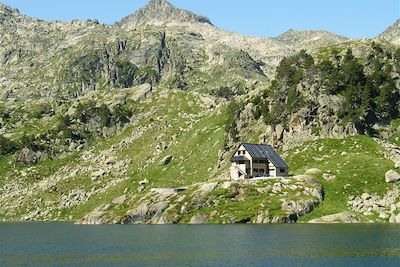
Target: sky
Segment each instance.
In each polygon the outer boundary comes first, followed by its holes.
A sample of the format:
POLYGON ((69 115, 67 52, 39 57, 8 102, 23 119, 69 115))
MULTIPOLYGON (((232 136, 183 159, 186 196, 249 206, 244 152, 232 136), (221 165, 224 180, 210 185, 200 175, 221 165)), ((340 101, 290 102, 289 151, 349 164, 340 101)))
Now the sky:
MULTIPOLYGON (((303 30, 328 30, 352 38, 375 37, 400 18, 400 0, 169 0, 176 6, 209 17, 214 25, 226 30, 254 36, 271 37, 276 36, 290 29, 303 30)), ((120 20, 146 4, 149 0, 0 0, 2 3, 19 9, 22 14, 46 20, 96 19, 103 23, 112 24, 120 20)))

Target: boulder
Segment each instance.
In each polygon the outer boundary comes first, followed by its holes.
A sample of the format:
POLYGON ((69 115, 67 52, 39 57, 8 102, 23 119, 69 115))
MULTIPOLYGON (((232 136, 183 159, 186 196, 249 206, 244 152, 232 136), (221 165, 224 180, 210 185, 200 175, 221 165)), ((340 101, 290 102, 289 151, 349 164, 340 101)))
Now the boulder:
POLYGON ((327 181, 332 181, 336 179, 336 176, 328 173, 324 173, 323 176, 323 178, 327 181))
POLYGON ((397 161, 395 164, 395 168, 400 168, 400 161, 397 161))
POLYGON ((105 222, 103 216, 107 214, 106 212, 100 211, 95 211, 84 217, 80 223, 83 224, 92 224, 90 225, 97 224, 104 224, 105 222))
POLYGON ((97 171, 92 173, 91 177, 92 175, 92 179, 93 177, 94 179, 104 176, 106 174, 105 170, 101 169, 97 171))
POLYGON ((22 149, 18 155, 16 161, 20 163, 26 164, 30 164, 35 163, 39 160, 38 154, 31 149, 30 149, 26 147, 22 149))
POLYGON ((208 218, 206 217, 208 216, 202 215, 197 215, 193 216, 190 220, 189 224, 203 224, 207 223, 208 218))
POLYGON ((169 155, 167 156, 160 161, 159 165, 162 166, 163 166, 167 165, 172 161, 173 157, 172 155, 169 155))
POLYGON ((124 203, 128 198, 126 195, 121 195, 123 196, 120 196, 116 198, 111 202, 116 205, 120 205, 124 203))
POLYGON ((152 86, 150 84, 146 83, 141 85, 140 85, 133 88, 132 93, 131 99, 135 101, 139 101, 144 99, 150 94, 152 90, 152 86))
POLYGON ((361 196, 361 197, 363 200, 367 200, 371 198, 371 196, 367 193, 363 193, 361 196))
POLYGON ((203 196, 206 195, 215 189, 218 184, 217 182, 213 182, 209 183, 205 183, 201 185, 197 191, 199 194, 203 196))
POLYGON ((379 218, 384 219, 390 218, 388 217, 390 216, 386 213, 383 212, 379 213, 379 218))
POLYGON ((115 157, 109 157, 109 158, 105 160, 105 164, 109 165, 113 165, 116 164, 116 160, 115 157))
POLYGON ((389 219, 389 223, 398 223, 399 225, 400 221, 400 214, 396 215, 394 214, 393 213, 389 219))
POLYGON ((141 185, 145 185, 149 184, 149 180, 146 178, 138 182, 140 186, 141 185))
POLYGON ((310 168, 312 169, 307 169, 305 173, 306 174, 310 175, 314 175, 322 173, 322 171, 320 169, 316 168, 310 168))
POLYGON ((343 212, 341 213, 333 214, 325 216, 315 219, 309 221, 309 223, 358 223, 359 221, 359 219, 355 216, 352 214, 348 212, 343 212))
POLYGON ((169 201, 164 201, 153 203, 151 203, 147 201, 140 203, 140 205, 136 208, 128 212, 128 218, 124 219, 124 224, 150 223, 154 224, 159 223, 163 223, 160 219, 162 215, 163 212, 167 209, 169 205, 169 201))
POLYGON ((388 171, 385 175, 385 181, 388 183, 394 183, 399 181, 400 179, 400 174, 393 170, 388 171))

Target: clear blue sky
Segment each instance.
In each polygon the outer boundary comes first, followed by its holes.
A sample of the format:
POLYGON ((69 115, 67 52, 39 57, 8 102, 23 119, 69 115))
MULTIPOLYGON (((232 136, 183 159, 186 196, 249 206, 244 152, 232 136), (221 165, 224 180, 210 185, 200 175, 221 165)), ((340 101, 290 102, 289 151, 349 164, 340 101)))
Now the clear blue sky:
MULTIPOLYGON (((289 29, 323 29, 354 38, 373 37, 382 32, 400 18, 400 0, 240 0, 170 0, 171 3, 178 7, 187 9, 199 14, 208 16, 214 24, 220 28, 249 35, 264 36, 275 36, 289 29)), ((147 3, 147 0, 0 0, 3 3, 19 9, 21 13, 46 20, 97 19, 101 22, 111 24, 128 15, 147 3)))

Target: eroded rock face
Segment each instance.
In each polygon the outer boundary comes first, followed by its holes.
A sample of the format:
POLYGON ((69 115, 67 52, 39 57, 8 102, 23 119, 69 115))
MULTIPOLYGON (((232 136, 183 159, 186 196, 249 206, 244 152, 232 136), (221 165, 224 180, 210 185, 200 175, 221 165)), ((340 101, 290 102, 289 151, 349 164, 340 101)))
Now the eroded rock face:
POLYGON ((400 19, 399 19, 391 26, 380 35, 379 36, 378 38, 385 41, 389 42, 396 45, 400 45, 400 19))
POLYGON ((162 25, 173 23, 202 23, 211 24, 210 20, 206 17, 197 15, 187 10, 179 9, 175 7, 165 0, 151 0, 146 7, 140 9, 133 14, 123 19, 120 24, 124 27, 136 28, 145 24, 162 25))

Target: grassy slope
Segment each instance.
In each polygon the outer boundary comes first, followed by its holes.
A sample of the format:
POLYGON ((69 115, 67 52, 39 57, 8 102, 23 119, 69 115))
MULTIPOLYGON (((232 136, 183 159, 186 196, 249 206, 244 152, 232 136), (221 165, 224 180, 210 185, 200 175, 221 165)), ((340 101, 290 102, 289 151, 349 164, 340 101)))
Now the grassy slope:
POLYGON ((151 187, 178 187, 213 178, 218 170, 214 169, 217 164, 219 151, 223 148, 225 135, 224 126, 227 115, 223 106, 213 111, 206 108, 198 98, 187 92, 171 91, 161 91, 147 101, 140 104, 137 114, 148 114, 138 118, 138 122, 134 124, 121 133, 113 137, 99 140, 89 148, 96 156, 137 132, 140 127, 145 129, 141 135, 132 142, 121 146, 116 150, 115 155, 118 160, 131 159, 126 176, 117 176, 112 173, 96 182, 91 180, 89 169, 91 165, 80 160, 80 154, 76 153, 62 159, 43 161, 34 166, 26 166, 19 164, 14 164, 11 156, 0 160, 0 185, 12 181, 19 181, 23 186, 28 188, 34 184, 67 166, 71 170, 80 165, 85 166, 87 171, 61 181, 57 183, 58 192, 39 191, 28 197, 24 197, 21 204, 15 208, 15 215, 7 216, 0 211, 0 219, 7 219, 17 218, 38 206, 31 204, 38 199, 42 199, 40 206, 47 200, 57 200, 72 190, 81 189, 88 193, 94 187, 101 188, 114 179, 124 178, 124 181, 112 187, 104 193, 93 196, 84 204, 60 210, 60 216, 53 214, 52 218, 63 219, 73 218, 78 219, 98 206, 108 203, 125 192, 132 194, 137 193, 138 181, 149 178, 151 187), (159 162, 168 154, 174 157, 171 163, 166 166, 160 166, 159 162), (169 144, 168 148, 156 154, 156 147, 162 142, 169 144), (24 172, 28 173, 23 178, 20 174, 24 172))
MULTIPOLYGON (((212 178, 214 168, 217 162, 218 151, 223 147, 224 133, 224 125, 226 114, 224 113, 215 112, 195 122, 192 129, 186 132, 182 131, 186 125, 186 120, 176 114, 180 111, 184 111, 187 114, 195 114, 200 111, 198 106, 189 108, 188 104, 193 100, 183 93, 171 94, 166 98, 156 102, 148 103, 146 109, 156 105, 159 107, 153 117, 163 116, 163 122, 168 121, 172 127, 163 130, 159 128, 161 123, 157 122, 138 139, 118 153, 118 158, 132 158, 132 163, 128 171, 129 179, 118 185, 103 195, 92 198, 86 204, 79 206, 70 211, 74 218, 80 218, 85 214, 94 208, 104 204, 110 203, 115 197, 121 196, 126 189, 128 193, 134 194, 137 192, 138 182, 146 178, 150 181, 150 187, 179 187, 206 180, 212 178), (157 137, 162 137, 169 138, 176 134, 176 140, 152 162, 146 165, 145 160, 151 160, 153 149, 162 139, 157 139, 157 137), (163 159, 166 155, 172 155, 174 158, 170 164, 166 166, 160 166, 159 161, 163 159), (168 108, 170 103, 175 103, 175 109, 168 108)), ((114 144, 116 140, 111 139, 100 145, 103 149, 108 145, 114 144)), ((150 118, 144 118, 140 125, 143 126, 152 121, 150 118)), ((121 135, 126 135, 130 133, 131 129, 121 135)), ((118 136, 114 139, 120 139, 122 136, 118 136)))
POLYGON ((384 179, 385 172, 394 167, 393 163, 382 156, 382 149, 372 138, 365 136, 356 136, 343 139, 329 139, 310 142, 302 146, 286 152, 286 158, 291 168, 291 172, 295 174, 304 173, 307 168, 318 168, 323 172, 329 172, 337 177, 335 181, 327 181, 323 179, 322 174, 314 175, 323 185, 325 193, 325 199, 321 205, 313 212, 301 218, 302 223, 303 222, 326 215, 341 212, 347 209, 347 201, 349 196, 360 196, 363 192, 376 193, 383 196, 391 186, 386 183, 384 179), (346 189, 345 185, 350 185, 346 189))
MULTIPOLYGON (((219 174, 227 170, 229 164, 223 165, 221 169, 216 169, 219 150, 223 148, 225 135, 224 128, 227 115, 223 107, 209 112, 198 98, 187 92, 169 91, 167 93, 160 91, 153 97, 139 105, 134 104, 138 114, 149 114, 138 119, 138 122, 112 138, 101 139, 89 149, 97 155, 130 136, 141 127, 147 127, 139 138, 117 150, 115 154, 118 160, 131 159, 126 176, 126 180, 112 187, 104 193, 93 196, 89 201, 81 205, 62 209, 60 217, 53 213, 52 218, 67 219, 71 216, 76 221, 98 206, 109 203, 115 198, 125 193, 136 195, 139 181, 145 178, 150 180, 150 187, 180 187, 214 178, 219 174), (173 155, 174 159, 168 166, 160 166, 159 162, 167 155, 173 155), (164 141, 170 145, 158 154, 154 154, 155 147, 164 141)), ((291 167, 292 174, 303 174, 306 169, 316 167, 325 172, 329 171, 337 177, 336 181, 326 182, 320 174, 315 176, 323 185, 326 193, 324 202, 312 213, 304 217, 299 221, 307 221, 313 218, 346 210, 348 195, 360 195, 364 192, 383 194, 391 187, 383 181, 385 172, 393 167, 393 163, 382 156, 382 148, 370 138, 365 136, 357 136, 344 139, 332 139, 313 141, 285 152, 285 157, 291 167), (349 184, 348 189, 343 188, 349 184)), ((0 187, 12 180, 20 182, 28 187, 66 166, 72 167, 87 163, 80 162, 79 153, 75 153, 65 158, 44 161, 32 167, 12 163, 12 157, 6 157, 0 160, 0 187), (21 171, 26 171, 29 175, 21 176, 21 171)), ((61 181, 57 184, 58 192, 37 192, 29 197, 23 197, 21 203, 15 210, 17 218, 36 206, 31 203, 42 197, 42 203, 48 200, 59 200, 62 195, 78 188, 89 192, 93 186, 100 187, 117 178, 122 178, 111 174, 95 183, 90 178, 90 171, 61 181)), ((253 133, 250 126, 249 139, 255 142, 262 131, 257 128, 253 133)), ((249 196, 248 203, 259 204, 260 200, 255 196, 249 196)), ((11 219, 15 216, 3 215, 0 209, 0 219, 11 219)), ((116 212, 122 215, 131 207, 126 207, 116 212)), ((240 208, 243 212, 249 205, 241 203, 240 208)), ((234 202, 223 208, 229 209, 234 202)))

